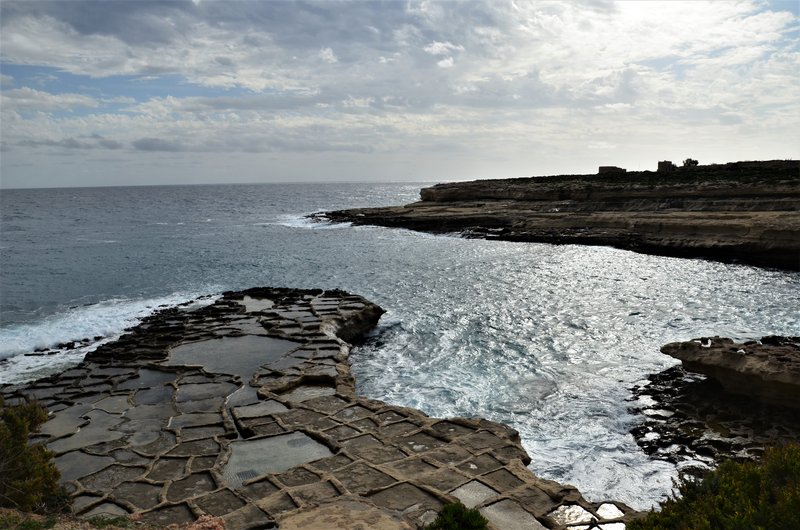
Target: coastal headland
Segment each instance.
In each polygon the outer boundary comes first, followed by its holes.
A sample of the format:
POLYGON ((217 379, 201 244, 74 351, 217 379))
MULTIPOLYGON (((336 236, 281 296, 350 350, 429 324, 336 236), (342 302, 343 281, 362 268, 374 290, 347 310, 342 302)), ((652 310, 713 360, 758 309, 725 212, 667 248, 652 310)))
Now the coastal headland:
POLYGON ((632 172, 616 171, 587 175, 567 175, 444 183, 421 189, 421 201, 403 206, 341 210, 312 215, 315 219, 403 228, 436 233, 458 233, 466 237, 561 244, 605 245, 649 254, 710 259, 800 271, 800 160, 776 160, 679 167, 660 164, 661 170, 632 172))
POLYGON ((49 410, 50 418, 32 438, 50 448, 78 516, 129 515, 157 525, 190 523, 202 516, 218 517, 228 530, 264 528, 297 529, 378 528, 386 530, 420 528, 433 519, 444 504, 457 501, 480 510, 495 530, 573 528, 623 530, 633 510, 619 502, 588 502, 576 488, 539 478, 526 467, 530 462, 515 430, 487 420, 462 418, 436 419, 415 410, 357 396, 348 361, 351 343, 376 324, 384 310, 363 298, 340 291, 258 288, 226 293, 204 308, 186 305, 157 312, 114 342, 102 345, 75 368, 28 384, 0 386, 7 404, 33 398, 49 410))

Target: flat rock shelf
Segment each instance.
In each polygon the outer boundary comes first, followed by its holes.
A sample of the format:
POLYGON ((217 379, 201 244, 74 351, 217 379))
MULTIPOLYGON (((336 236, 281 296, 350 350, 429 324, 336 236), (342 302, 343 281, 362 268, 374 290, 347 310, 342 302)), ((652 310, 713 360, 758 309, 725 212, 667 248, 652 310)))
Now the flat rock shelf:
POLYGON ((678 168, 668 172, 637 171, 619 174, 573 175, 469 181, 438 184, 421 190, 421 201, 403 206, 354 209, 312 214, 315 220, 401 228, 434 233, 458 233, 466 237, 510 241, 610 246, 650 254, 727 261, 800 271, 800 160, 775 160, 731 163, 678 168))
POLYGON ((341 291, 257 288, 225 293, 212 304, 198 309, 188 305, 157 312, 114 342, 98 347, 77 367, 33 383, 0 387, 8 404, 34 398, 49 410, 50 418, 32 438, 52 450, 77 514, 87 517, 98 515, 133 515, 153 524, 189 523, 206 514, 221 518, 228 530, 264 528, 285 529, 420 528, 434 519, 443 504, 459 501, 482 512, 496 530, 552 528, 622 530, 634 511, 620 502, 589 503, 576 488, 537 478, 526 466, 531 462, 513 428, 480 419, 436 419, 414 410, 356 396, 348 361, 350 342, 374 326, 384 310, 364 299, 341 291))

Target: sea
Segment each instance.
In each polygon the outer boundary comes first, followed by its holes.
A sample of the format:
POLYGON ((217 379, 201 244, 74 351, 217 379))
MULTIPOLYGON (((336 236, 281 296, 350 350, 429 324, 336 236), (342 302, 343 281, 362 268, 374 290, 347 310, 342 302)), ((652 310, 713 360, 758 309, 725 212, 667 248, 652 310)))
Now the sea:
POLYGON ((628 432, 643 419, 630 412, 632 386, 677 363, 658 351, 662 344, 716 334, 746 340, 772 334, 800 335, 800 273, 700 260, 645 255, 607 247, 487 241, 393 229, 312 222, 307 214, 334 209, 405 204, 418 200, 421 183, 322 183, 80 188, 1 190, 0 200, 0 383, 18 383, 55 373, 79 362, 87 351, 115 338, 156 309, 192 300, 207 304, 219 292, 258 286, 343 289, 366 297, 387 310, 376 329, 351 354, 358 394, 417 409, 436 417, 484 417, 516 428, 532 460, 530 468, 541 477, 575 485, 591 500, 616 499, 639 509, 649 508, 671 493, 677 473, 675 465, 647 457, 628 432), (44 347, 58 350, 54 355, 26 355, 44 347))

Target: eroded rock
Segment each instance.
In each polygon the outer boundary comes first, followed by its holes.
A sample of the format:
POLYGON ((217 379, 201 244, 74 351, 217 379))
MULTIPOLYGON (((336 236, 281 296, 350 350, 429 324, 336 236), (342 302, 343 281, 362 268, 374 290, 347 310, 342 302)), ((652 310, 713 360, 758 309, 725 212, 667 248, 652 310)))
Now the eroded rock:
POLYGON ((604 245, 658 255, 710 258, 800 271, 800 160, 775 160, 760 162, 740 162, 683 168, 667 175, 648 171, 598 175, 566 175, 459 182, 438 184, 421 190, 421 201, 403 206, 353 209, 315 214, 311 218, 364 225, 398 227, 434 233, 461 233, 464 237, 562 244, 604 245))
POLYGON ((53 416, 37 437, 61 454, 56 460, 70 486, 78 514, 135 514, 147 522, 165 525, 221 516, 228 530, 264 528, 278 524, 280 528, 378 528, 395 529, 418 528, 431 521, 443 504, 461 499, 482 510, 498 529, 508 530, 515 523, 537 528, 565 503, 578 503, 600 515, 599 506, 586 502, 574 488, 540 480, 524 466, 530 462, 515 430, 486 420, 431 418, 418 411, 357 397, 347 361, 350 340, 374 326, 383 310, 362 298, 339 291, 307 291, 262 288, 226 293, 211 305, 195 310, 167 309, 148 318, 117 341, 103 345, 74 370, 27 385, 1 388, 9 402, 39 395, 55 406, 53 416))
POLYGON ((662 347, 660 351, 682 361, 684 368, 688 371, 704 374, 718 381, 728 392, 752 397, 768 403, 789 407, 800 408, 800 337, 774 337, 765 337, 760 341, 750 341, 743 343, 735 343, 732 339, 716 337, 695 339, 691 341, 671 343, 662 347))

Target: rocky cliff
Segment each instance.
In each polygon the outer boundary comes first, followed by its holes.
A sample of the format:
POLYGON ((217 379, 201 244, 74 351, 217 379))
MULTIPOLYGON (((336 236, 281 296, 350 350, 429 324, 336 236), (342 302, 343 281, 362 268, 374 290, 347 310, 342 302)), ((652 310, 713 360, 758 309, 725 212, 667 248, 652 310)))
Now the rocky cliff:
POLYGON ((406 228, 437 233, 456 232, 468 237, 563 244, 607 245, 647 253, 685 257, 699 257, 800 271, 800 161, 768 161, 764 162, 742 162, 681 168, 665 173, 647 171, 597 175, 569 175, 463 182, 440 184, 421 190, 421 201, 404 206, 345 210, 314 215, 332 221, 406 228))

